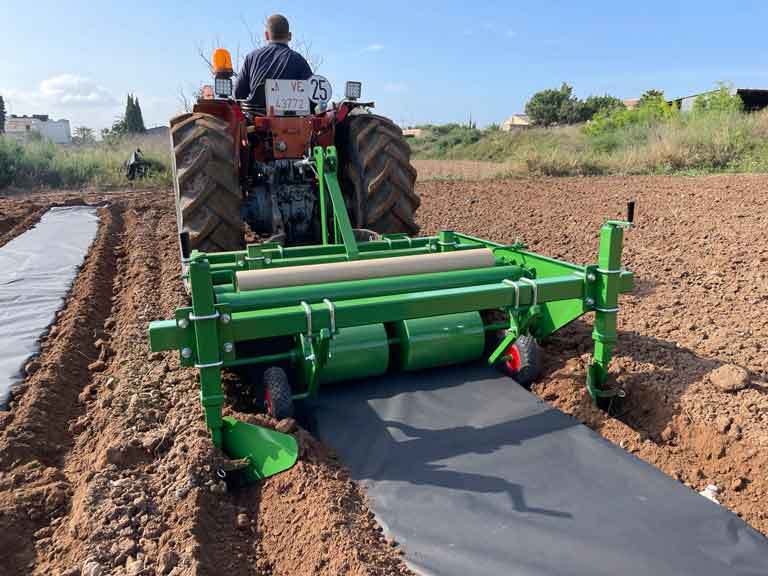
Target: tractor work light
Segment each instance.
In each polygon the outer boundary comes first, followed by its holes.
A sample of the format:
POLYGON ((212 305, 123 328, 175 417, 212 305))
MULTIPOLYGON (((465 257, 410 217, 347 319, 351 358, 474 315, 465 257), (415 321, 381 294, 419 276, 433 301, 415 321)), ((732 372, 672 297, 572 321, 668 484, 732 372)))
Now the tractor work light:
POLYGON ((362 83, 357 81, 347 81, 345 85, 345 98, 349 100, 355 100, 359 99, 361 95, 362 83))
POLYGON ((230 78, 220 78, 216 77, 215 80, 215 85, 214 90, 217 98, 229 98, 232 94, 232 82, 230 78))

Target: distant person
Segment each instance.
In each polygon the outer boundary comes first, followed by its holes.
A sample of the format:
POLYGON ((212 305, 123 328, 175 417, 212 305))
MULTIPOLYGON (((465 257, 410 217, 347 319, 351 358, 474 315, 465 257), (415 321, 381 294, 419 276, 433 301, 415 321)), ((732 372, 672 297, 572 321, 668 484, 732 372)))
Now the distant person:
POLYGON ((215 98, 213 86, 209 85, 203 85, 201 95, 202 99, 213 99, 215 98))
POLYGON ((126 163, 126 178, 131 181, 137 178, 144 178, 146 175, 147 163, 143 156, 142 152, 139 147, 134 150, 126 163))
POLYGON ((260 111, 266 111, 265 82, 268 79, 306 80, 312 76, 312 70, 303 56, 291 49, 288 45, 292 37, 287 18, 279 14, 273 14, 267 18, 264 36, 268 44, 251 52, 246 57, 236 83, 235 94, 236 99, 246 101, 260 111))

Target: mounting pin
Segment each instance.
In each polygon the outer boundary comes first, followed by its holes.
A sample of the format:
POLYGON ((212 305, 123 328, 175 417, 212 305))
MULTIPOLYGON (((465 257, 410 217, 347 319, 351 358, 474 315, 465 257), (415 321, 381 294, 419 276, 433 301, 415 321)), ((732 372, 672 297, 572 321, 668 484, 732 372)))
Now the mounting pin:
POLYGON ((225 313, 221 315, 220 320, 222 324, 229 324, 231 320, 231 318, 230 314, 225 313))
POLYGON ((179 328, 184 329, 186 329, 189 325, 189 321, 185 318, 180 318, 182 319, 179 319, 177 325, 178 323, 179 328))
POLYGON ((234 344, 231 342, 225 342, 223 346, 223 350, 227 353, 231 353, 234 349, 234 344))
POLYGON ((187 359, 191 358, 192 354, 192 349, 188 347, 184 347, 181 351, 181 354, 183 358, 187 359))
POLYGON ((584 299, 584 301, 585 305, 590 307, 594 305, 595 302, 594 301, 591 297, 588 297, 584 299))

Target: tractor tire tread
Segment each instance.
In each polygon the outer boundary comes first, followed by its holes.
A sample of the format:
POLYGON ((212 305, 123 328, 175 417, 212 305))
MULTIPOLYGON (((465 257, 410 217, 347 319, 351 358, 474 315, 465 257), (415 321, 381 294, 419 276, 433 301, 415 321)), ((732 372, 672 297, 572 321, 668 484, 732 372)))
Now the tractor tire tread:
POLYGON ((170 121, 173 155, 173 175, 179 232, 188 232, 191 249, 207 252, 237 250, 243 246, 243 229, 240 213, 241 193, 238 174, 238 159, 235 153, 234 139, 230 133, 228 123, 216 117, 201 113, 185 113, 170 121))
POLYGON ((415 190, 416 172, 410 162, 410 148, 402 135, 401 129, 389 119, 373 114, 355 114, 348 117, 337 132, 337 144, 340 156, 340 173, 342 190, 350 207, 353 227, 370 229, 379 233, 404 233, 415 235, 420 230, 415 221, 415 213, 421 202, 415 190))

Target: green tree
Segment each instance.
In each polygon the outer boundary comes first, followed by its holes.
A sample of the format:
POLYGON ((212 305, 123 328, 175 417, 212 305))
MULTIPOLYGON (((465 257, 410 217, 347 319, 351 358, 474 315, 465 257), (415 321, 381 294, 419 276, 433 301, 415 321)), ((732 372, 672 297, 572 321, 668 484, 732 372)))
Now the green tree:
POLYGON ((73 143, 82 145, 87 144, 91 144, 95 142, 95 137, 93 129, 83 126, 75 127, 73 139, 73 143))
POLYGON ((571 124, 586 121, 589 117, 589 112, 585 104, 573 95, 573 88, 564 81, 559 89, 548 89, 535 93, 524 107, 526 112, 534 124, 544 126, 549 126, 557 124, 571 124))
POLYGON ((4 100, 1 94, 0 97, 0 134, 5 133, 5 128, 6 112, 4 100))
POLYGON ((561 119, 561 110, 568 102, 572 94, 572 88, 564 82, 559 89, 548 89, 535 93, 528 102, 525 107, 525 111, 534 125, 550 126, 559 123, 561 119))
POLYGON ((132 94, 128 94, 124 118, 125 126, 125 132, 129 134, 139 134, 146 131, 138 98, 132 94))
POLYGON ((638 106, 642 106, 651 103, 657 104, 659 102, 665 100, 663 91, 654 89, 650 89, 643 93, 639 99, 638 106))
POLYGON ((615 110, 625 109, 626 107, 622 100, 613 96, 606 94, 601 96, 589 96, 584 103, 588 115, 590 120, 595 114, 602 113, 609 113, 615 110))

